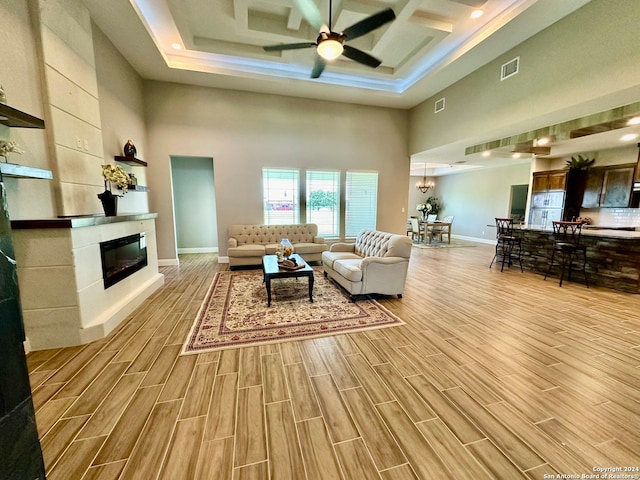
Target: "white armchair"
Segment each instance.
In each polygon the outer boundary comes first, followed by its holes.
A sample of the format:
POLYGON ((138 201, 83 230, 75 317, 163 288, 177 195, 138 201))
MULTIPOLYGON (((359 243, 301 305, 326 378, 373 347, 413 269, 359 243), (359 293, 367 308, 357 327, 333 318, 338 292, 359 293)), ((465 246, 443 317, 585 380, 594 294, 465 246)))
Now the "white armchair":
POLYGON ((373 293, 402 296, 406 279, 412 243, 408 236, 372 230, 364 230, 352 244, 342 243, 333 244, 328 251, 323 252, 322 259, 325 276, 329 276, 347 290, 354 301, 357 295, 361 295, 373 293))

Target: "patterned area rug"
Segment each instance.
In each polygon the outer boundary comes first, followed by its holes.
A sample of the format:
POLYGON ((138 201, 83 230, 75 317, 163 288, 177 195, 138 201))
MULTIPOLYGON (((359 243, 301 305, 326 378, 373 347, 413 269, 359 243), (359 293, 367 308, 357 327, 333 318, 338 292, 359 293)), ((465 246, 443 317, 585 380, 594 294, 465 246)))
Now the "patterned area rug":
POLYGON ((217 273, 202 305, 184 345, 182 354, 195 353, 297 339, 331 335, 404 324, 405 323, 371 298, 361 297, 354 304, 345 292, 318 269, 314 269, 313 303, 309 302, 307 278, 274 279, 271 283, 272 297, 271 307, 267 307, 266 291, 261 271, 226 271, 217 273))

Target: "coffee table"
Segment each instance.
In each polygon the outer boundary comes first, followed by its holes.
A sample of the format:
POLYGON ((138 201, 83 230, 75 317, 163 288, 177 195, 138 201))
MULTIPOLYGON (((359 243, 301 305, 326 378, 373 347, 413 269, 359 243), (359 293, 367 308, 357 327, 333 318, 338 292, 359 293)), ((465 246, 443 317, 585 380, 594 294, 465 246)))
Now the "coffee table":
POLYGON ((308 278, 308 283, 309 301, 313 303, 313 295, 314 275, 313 268, 308 265, 299 255, 294 254, 289 257, 295 259, 298 265, 304 265, 304 267, 296 270, 286 270, 281 268, 277 261, 277 255, 265 255, 262 260, 264 281, 266 285, 268 307, 270 307, 271 301, 271 280, 281 278, 306 277, 308 278))

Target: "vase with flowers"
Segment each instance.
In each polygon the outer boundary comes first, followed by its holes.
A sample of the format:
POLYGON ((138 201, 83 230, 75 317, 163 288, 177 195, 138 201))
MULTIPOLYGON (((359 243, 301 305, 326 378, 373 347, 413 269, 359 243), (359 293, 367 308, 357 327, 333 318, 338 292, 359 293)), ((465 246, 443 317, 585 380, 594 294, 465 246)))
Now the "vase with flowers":
POLYGON ((124 195, 127 191, 129 183, 129 177, 122 167, 111 164, 102 165, 102 175, 104 180, 105 190, 103 193, 97 195, 101 201, 104 209, 105 216, 117 216, 117 200, 120 195, 114 195, 112 192, 113 185, 120 187, 124 195))

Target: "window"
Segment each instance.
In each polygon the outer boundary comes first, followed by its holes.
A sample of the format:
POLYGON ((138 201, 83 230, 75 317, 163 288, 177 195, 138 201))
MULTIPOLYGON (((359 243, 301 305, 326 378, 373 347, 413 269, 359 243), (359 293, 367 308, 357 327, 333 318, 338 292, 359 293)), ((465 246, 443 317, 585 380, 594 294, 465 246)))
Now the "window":
POLYGON ((285 224, 295 224, 299 223, 299 173, 298 169, 269 169, 265 168, 263 171, 263 199, 264 223, 268 225, 285 224))
POLYGON ((377 207, 377 196, 378 176, 378 172, 354 172, 346 171, 346 177, 345 200, 345 214, 346 218, 345 233, 345 237, 356 237, 361 230, 366 229, 376 229, 377 207))
POLYGON ((339 237, 340 187, 340 171, 307 171, 306 178, 306 223, 314 223, 318 225, 318 235, 324 237, 339 237))

